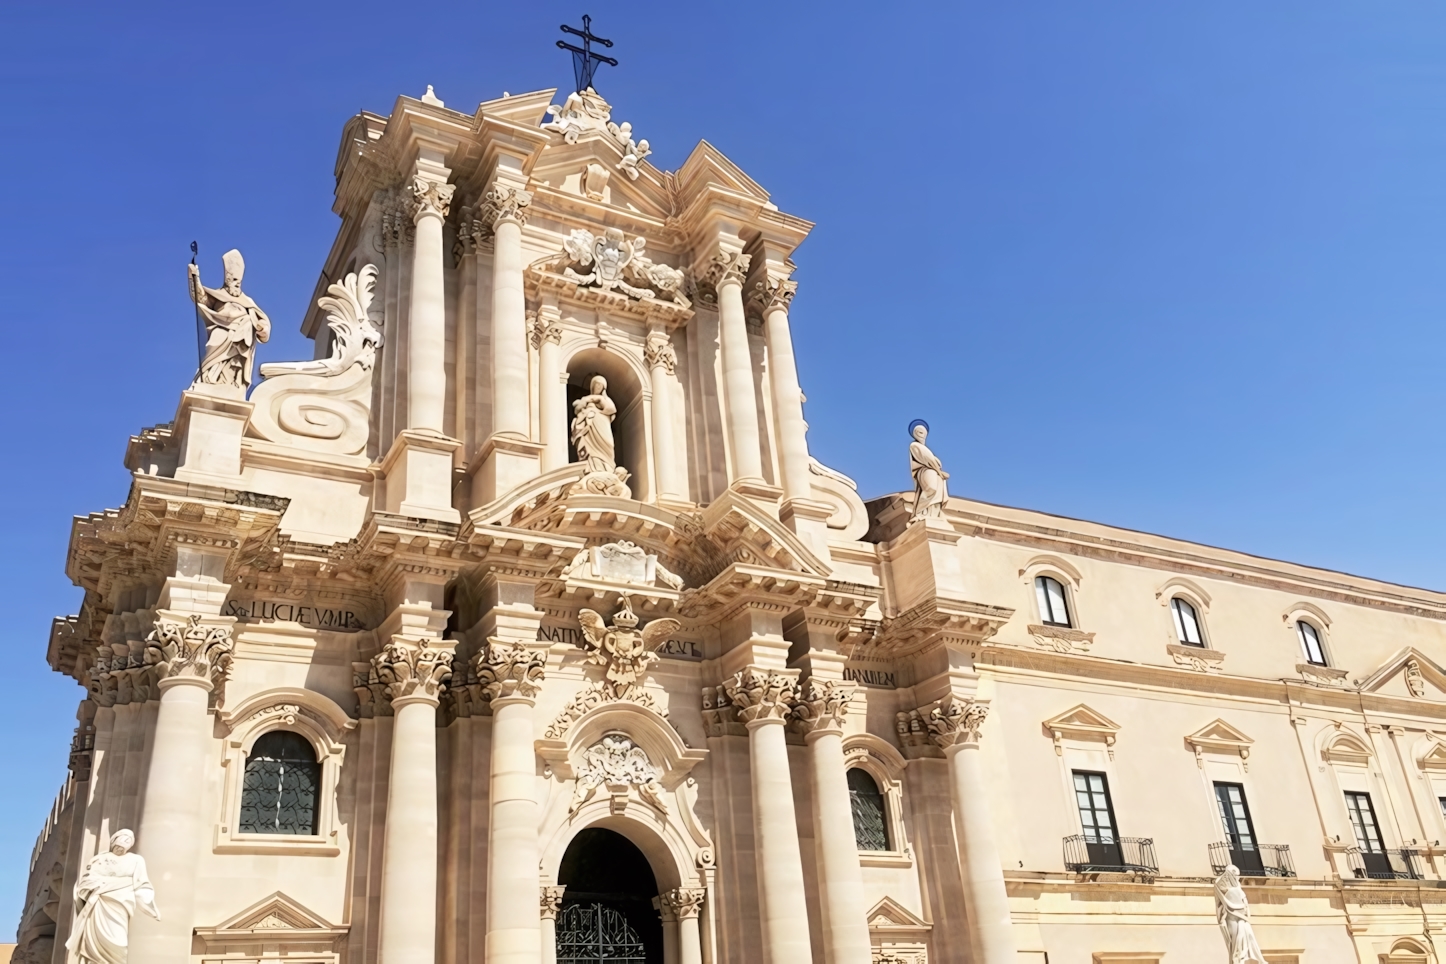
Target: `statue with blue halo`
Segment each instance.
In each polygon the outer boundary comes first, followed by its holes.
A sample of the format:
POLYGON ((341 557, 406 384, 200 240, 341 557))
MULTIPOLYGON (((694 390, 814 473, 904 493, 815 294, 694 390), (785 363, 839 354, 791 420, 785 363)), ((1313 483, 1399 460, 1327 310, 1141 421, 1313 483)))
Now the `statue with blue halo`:
POLYGON ((909 430, 913 440, 909 446, 912 476, 915 482, 915 500, 910 520, 911 524, 921 519, 942 517, 943 507, 948 498, 946 481, 950 474, 945 472, 940 461, 927 446, 928 424, 920 418, 910 423, 909 430))

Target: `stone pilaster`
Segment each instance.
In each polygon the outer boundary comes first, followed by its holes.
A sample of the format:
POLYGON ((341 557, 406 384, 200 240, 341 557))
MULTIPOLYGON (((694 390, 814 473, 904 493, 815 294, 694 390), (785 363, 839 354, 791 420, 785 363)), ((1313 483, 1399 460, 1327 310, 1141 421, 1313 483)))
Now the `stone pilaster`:
POLYGON ((565 391, 559 359, 562 334, 559 309, 554 305, 542 305, 533 319, 531 329, 531 343, 538 353, 539 424, 540 433, 539 440, 542 445, 542 472, 551 471, 567 464, 568 422, 565 391))
POLYGON ((539 904, 541 927, 541 964, 556 964, 556 919, 560 911, 563 897, 566 890, 565 886, 544 886, 539 888, 539 904))
POLYGON ((411 189, 413 208, 412 220, 416 230, 411 284, 408 370, 408 428, 444 434, 444 418, 446 387, 445 354, 445 308, 443 223, 448 213, 455 186, 445 183, 446 172, 425 176, 419 171, 413 178, 411 189))
POLYGON ((706 891, 700 888, 679 887, 660 895, 661 906, 674 918, 677 934, 675 959, 680 964, 702 964, 702 948, 700 928, 700 915, 706 891))

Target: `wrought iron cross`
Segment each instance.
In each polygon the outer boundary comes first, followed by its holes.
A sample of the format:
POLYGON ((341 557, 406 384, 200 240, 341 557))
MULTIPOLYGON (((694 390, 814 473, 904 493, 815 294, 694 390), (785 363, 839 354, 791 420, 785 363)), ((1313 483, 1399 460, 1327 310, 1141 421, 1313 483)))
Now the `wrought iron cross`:
POLYGON ((613 46, 612 41, 593 35, 590 29, 591 18, 587 15, 582 16, 583 28, 579 30, 563 23, 560 29, 565 33, 581 37, 583 44, 579 47, 560 39, 556 43, 559 48, 570 51, 573 56, 576 89, 579 93, 593 86, 593 78, 596 67, 599 63, 614 66, 619 65, 616 59, 593 52, 591 45, 595 42, 609 48, 613 46))

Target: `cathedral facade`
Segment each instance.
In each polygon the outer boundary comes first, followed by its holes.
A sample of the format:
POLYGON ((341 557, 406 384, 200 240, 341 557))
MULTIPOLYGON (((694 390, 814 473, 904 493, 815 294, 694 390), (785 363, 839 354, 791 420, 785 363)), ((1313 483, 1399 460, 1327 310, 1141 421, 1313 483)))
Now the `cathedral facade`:
POLYGON ((509 95, 461 113, 429 91, 346 124, 335 164, 338 231, 303 325, 316 357, 252 367, 272 321, 244 291, 244 259, 228 252, 220 288, 189 279, 207 347, 173 418, 130 439, 131 486, 122 506, 75 519, 66 572, 85 592, 79 614, 55 620, 46 658, 83 688, 68 776, 35 847, 17 954, 23 964, 125 959, 135 964, 578 964, 1160 964, 1436 961, 1446 920, 1446 595, 953 496, 921 422, 885 457, 913 467, 912 489, 865 503, 848 477, 810 457, 789 324, 794 250, 811 230, 708 142, 667 173, 597 93, 509 95), (134 899, 104 920, 103 890, 121 866, 134 899))

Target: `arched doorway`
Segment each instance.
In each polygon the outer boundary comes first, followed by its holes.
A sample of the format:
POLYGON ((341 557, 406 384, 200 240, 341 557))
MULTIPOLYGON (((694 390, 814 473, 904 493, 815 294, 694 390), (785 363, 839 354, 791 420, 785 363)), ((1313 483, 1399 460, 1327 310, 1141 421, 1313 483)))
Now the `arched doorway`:
POLYGON ((605 961, 614 964, 663 964, 663 941, 661 919, 652 902, 658 893, 657 883, 645 855, 627 838, 611 830, 595 827, 582 830, 570 843, 559 868, 558 883, 566 887, 556 927, 558 964, 593 964, 605 961))

